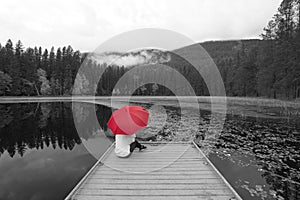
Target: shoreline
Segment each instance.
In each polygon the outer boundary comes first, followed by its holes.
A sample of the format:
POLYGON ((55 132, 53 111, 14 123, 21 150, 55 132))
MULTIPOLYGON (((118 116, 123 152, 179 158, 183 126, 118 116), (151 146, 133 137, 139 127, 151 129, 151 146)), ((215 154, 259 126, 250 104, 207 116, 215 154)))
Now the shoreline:
POLYGON ((132 99, 141 99, 162 100, 168 100, 185 99, 196 98, 201 101, 207 101, 211 99, 225 99, 230 101, 234 100, 243 101, 247 101, 251 102, 256 101, 273 102, 274 103, 278 102, 296 104, 300 104, 300 99, 289 100, 281 99, 276 99, 260 97, 246 97, 218 96, 88 96, 90 95, 84 96, 77 96, 73 95, 75 96, 0 96, 0 103, 3 101, 29 100, 38 100, 36 99, 45 100, 62 100, 83 99, 104 99, 106 100, 111 98, 118 99, 124 99, 129 97, 132 99))
POLYGON ((69 102, 100 104, 106 106, 113 107, 117 109, 127 104, 128 97, 132 103, 144 103, 153 104, 161 106, 171 106, 178 107, 178 99, 182 104, 182 109, 195 109, 199 108, 203 110, 211 111, 212 107, 212 103, 214 103, 214 112, 226 114, 266 118, 281 118, 300 117, 300 101, 290 101, 274 99, 239 97, 222 97, 200 96, 194 97, 189 96, 63 96, 23 97, 7 96, 5 97, 0 97, 0 104, 33 103, 69 102), (195 104, 195 98, 197 99, 198 104, 195 104))

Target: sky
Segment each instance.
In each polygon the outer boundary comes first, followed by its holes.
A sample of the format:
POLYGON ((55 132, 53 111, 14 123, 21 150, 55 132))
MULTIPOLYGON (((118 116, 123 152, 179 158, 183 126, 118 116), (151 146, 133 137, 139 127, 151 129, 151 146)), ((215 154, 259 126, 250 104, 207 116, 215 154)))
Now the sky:
POLYGON ((42 46, 43 48, 58 47, 70 45, 76 50, 85 51, 92 51, 105 41, 118 34, 140 28, 160 28, 175 31, 188 37, 197 42, 213 40, 249 39, 258 38, 264 28, 275 13, 280 4, 281 0, 69 0, 12 0, 6 1, 2 0, 0 7, 0 22, 1 26, 0 37, 0 43, 4 45, 9 38, 15 43, 20 39, 25 47, 42 46))

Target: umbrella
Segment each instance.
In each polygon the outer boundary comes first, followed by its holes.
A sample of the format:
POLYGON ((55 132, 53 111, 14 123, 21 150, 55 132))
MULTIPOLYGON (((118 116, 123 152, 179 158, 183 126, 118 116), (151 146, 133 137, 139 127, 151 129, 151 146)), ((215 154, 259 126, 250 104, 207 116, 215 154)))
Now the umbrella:
POLYGON ((149 114, 145 109, 140 106, 125 106, 120 109, 113 112, 107 124, 108 126, 114 134, 122 134, 131 135, 133 134, 144 127, 147 126, 149 115, 149 114))

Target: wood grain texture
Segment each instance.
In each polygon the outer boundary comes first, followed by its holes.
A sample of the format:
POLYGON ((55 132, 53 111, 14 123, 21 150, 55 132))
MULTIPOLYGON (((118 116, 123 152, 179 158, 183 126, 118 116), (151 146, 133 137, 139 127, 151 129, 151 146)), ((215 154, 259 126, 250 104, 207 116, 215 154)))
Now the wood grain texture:
POLYGON ((69 195, 67 200, 71 199, 75 200, 86 199, 84 200, 109 199, 143 199, 147 200, 170 199, 212 199, 228 200, 234 197, 238 198, 235 193, 224 181, 220 174, 207 162, 207 158, 203 154, 199 153, 199 149, 192 144, 184 143, 161 143, 154 143, 156 144, 147 143, 148 148, 141 152, 135 150, 129 158, 119 158, 115 156, 113 149, 111 149, 106 154, 97 164, 84 180, 77 186, 75 191, 69 195))

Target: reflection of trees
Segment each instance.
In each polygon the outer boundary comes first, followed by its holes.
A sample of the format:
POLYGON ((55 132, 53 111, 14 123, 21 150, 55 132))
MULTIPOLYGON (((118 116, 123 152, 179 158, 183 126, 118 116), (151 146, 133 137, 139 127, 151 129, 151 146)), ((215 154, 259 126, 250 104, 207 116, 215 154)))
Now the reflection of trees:
POLYGON ((39 104, 26 103, 28 104, 17 104, 1 106, 1 116, 7 120, 1 120, 0 125, 1 130, 0 139, 0 152, 1 154, 7 151, 12 158, 17 151, 22 156, 28 148, 31 149, 43 149, 46 145, 48 148, 51 144, 53 148, 57 147, 72 150, 76 144, 80 144, 81 142, 73 123, 71 110, 70 108, 70 104, 66 103, 39 104))
POLYGON ((112 112, 111 108, 104 106, 85 103, 73 103, 74 117, 72 113, 71 103, 65 103, 60 102, 56 103, 41 103, 11 104, 6 104, 0 105, 0 154, 3 154, 6 150, 12 158, 17 151, 22 157, 27 149, 37 149, 51 146, 54 148, 58 147, 62 149, 72 150, 76 144, 81 144, 81 138, 87 139, 95 137, 95 134, 103 134, 113 140, 113 136, 109 131, 107 124, 112 112), (97 119, 93 117, 96 108, 97 119), (99 124, 103 131, 100 132, 98 124, 99 124), (75 129, 74 120, 77 125, 75 129))
POLYGON ((108 107, 101 105, 96 105, 96 109, 97 109, 96 113, 98 121, 102 129, 106 132, 108 129, 107 122, 108 124, 109 119, 112 114, 112 109, 108 107))
POLYGON ((80 137, 86 139, 92 138, 100 134, 106 135, 108 137, 113 139, 113 135, 109 132, 107 125, 107 123, 112 113, 112 111, 110 107, 104 106, 99 104, 95 105, 90 103, 73 103, 73 115, 77 130, 80 137), (99 128, 98 123, 100 125, 101 131, 99 128), (96 109, 96 114, 95 112, 96 109))
POLYGON ((42 103, 40 106, 41 113, 39 122, 39 126, 40 128, 44 128, 47 124, 48 120, 51 110, 51 103, 42 103))

